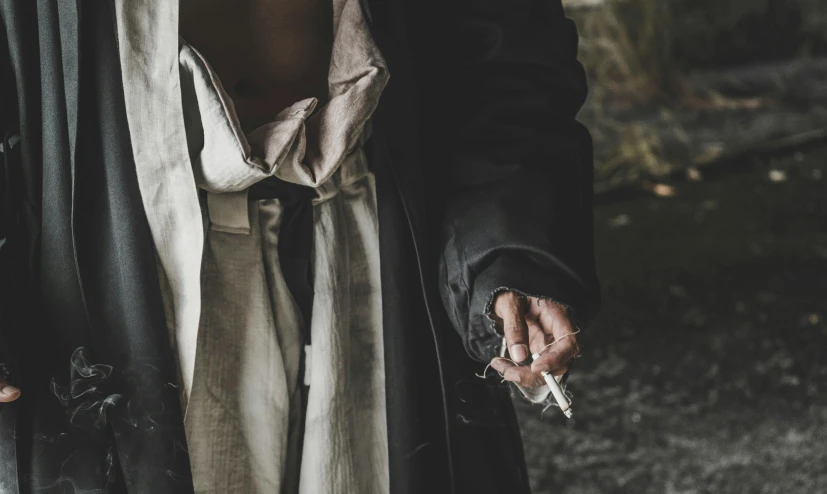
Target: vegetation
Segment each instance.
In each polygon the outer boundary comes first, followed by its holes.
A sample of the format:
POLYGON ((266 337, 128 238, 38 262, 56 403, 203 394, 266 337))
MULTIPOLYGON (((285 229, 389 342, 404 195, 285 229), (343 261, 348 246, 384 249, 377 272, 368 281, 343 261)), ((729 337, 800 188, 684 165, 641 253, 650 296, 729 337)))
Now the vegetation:
MULTIPOLYGON (((764 112, 762 94, 722 94, 718 88, 698 84, 692 77, 697 72, 720 72, 726 78, 724 72, 737 67, 827 55, 827 3, 822 0, 563 0, 569 15, 577 23, 581 39, 579 55, 590 78, 590 97, 580 117, 591 129, 595 138, 597 191, 650 180, 658 181, 684 168, 707 164, 728 153, 739 152, 730 148, 732 142, 739 151, 750 147, 749 136, 732 139, 721 135, 719 142, 696 138, 694 132, 699 129, 708 136, 710 125, 726 125, 734 120, 761 119, 764 112)), ((756 144, 768 135, 777 137, 799 132, 800 128, 769 129, 752 138, 756 144)), ((808 123, 806 118, 801 118, 799 126, 808 123)))

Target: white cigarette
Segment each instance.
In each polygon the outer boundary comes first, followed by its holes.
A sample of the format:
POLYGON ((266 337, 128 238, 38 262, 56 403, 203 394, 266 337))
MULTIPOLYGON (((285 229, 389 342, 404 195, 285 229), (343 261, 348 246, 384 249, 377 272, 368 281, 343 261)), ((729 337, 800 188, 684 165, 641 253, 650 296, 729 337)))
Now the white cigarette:
MULTIPOLYGON (((544 371, 541 374, 554 397, 561 410, 567 418, 571 418, 573 414, 570 403, 557 380, 551 373, 544 371)), ((540 355, 539 353, 532 356, 535 361, 540 355)))

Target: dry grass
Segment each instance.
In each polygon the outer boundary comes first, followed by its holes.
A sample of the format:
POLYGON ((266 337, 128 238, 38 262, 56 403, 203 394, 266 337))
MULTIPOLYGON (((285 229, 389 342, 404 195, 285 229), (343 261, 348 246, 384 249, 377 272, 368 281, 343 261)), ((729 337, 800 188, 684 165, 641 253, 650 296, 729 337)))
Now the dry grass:
POLYGON ((669 37, 671 18, 667 2, 663 0, 566 0, 567 14, 577 22, 580 38, 580 59, 587 71, 590 83, 590 96, 583 118, 593 130, 603 126, 612 137, 611 154, 596 157, 599 176, 612 176, 619 172, 625 174, 632 173, 637 179, 666 174, 674 167, 663 158, 657 131, 643 124, 622 122, 611 119, 607 107, 633 107, 638 105, 665 104, 681 98, 682 87, 671 54, 671 41, 669 37))
POLYGON ((592 0, 569 0, 569 14, 577 23, 581 37, 580 58, 589 74, 595 97, 600 100, 611 98, 615 101, 626 101, 631 104, 667 95, 675 89, 676 71, 671 53, 671 41, 669 37, 671 17, 667 3, 663 0, 603 0, 599 2, 592 0))
POLYGON ((707 164, 728 151, 733 140, 721 136, 721 146, 708 146, 714 138, 702 125, 738 130, 720 119, 754 117, 773 104, 773 100, 738 92, 726 94, 715 89, 688 82, 686 75, 690 69, 725 70, 735 65, 762 63, 778 60, 771 57, 802 57, 810 53, 827 54, 827 2, 822 0, 628 0, 564 0, 568 15, 577 23, 580 35, 580 58, 589 77, 590 97, 580 117, 591 130, 595 141, 596 180, 604 190, 647 180, 657 182, 684 166, 707 164))

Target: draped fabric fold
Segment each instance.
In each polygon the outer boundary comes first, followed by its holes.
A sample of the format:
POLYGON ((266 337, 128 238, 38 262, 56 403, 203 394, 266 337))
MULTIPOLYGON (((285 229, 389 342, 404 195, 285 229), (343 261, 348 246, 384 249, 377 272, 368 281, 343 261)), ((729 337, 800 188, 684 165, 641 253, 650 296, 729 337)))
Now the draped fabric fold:
MULTIPOLYGON (((239 123, 233 103, 206 59, 179 37, 177 82, 162 81, 161 88, 180 87, 180 112, 170 110, 153 116, 160 127, 181 125, 185 135, 176 134, 175 150, 184 144, 189 155, 172 166, 152 166, 152 177, 135 154, 145 202, 167 284, 166 303, 184 380, 185 425, 196 492, 342 492, 384 493, 389 491, 381 290, 375 184, 362 147, 369 134, 369 121, 389 77, 384 60, 372 40, 358 0, 334 0, 334 42, 329 72, 328 98, 323 105, 314 97, 299 101, 275 115, 272 121, 246 134, 239 123), (307 188, 312 234, 306 253, 296 253, 295 229, 285 227, 296 220, 284 214, 291 206, 280 195, 260 197, 262 183, 276 180, 307 188), (308 260, 309 290, 301 297, 287 282, 301 257, 308 260), (192 217, 192 206, 203 209, 197 220, 204 233, 196 239, 194 226, 179 232, 167 218, 192 217), (157 192, 187 187, 190 191, 170 203, 157 192), (197 277, 178 268, 195 260, 201 265, 197 277), (207 193, 202 203, 191 195, 198 187, 207 193), (282 266, 284 252, 294 252, 289 265, 282 266), (191 175, 175 172, 183 164, 191 166, 191 175), (188 325, 197 320, 197 339, 188 325), (312 300, 308 309, 299 300, 312 300)), ((141 114, 133 113, 129 124, 136 146, 147 152, 154 132, 142 132, 141 114)), ((135 54, 122 51, 122 66, 135 65, 135 54)), ((156 66, 150 74, 167 73, 156 66)), ((171 32, 160 37, 170 42, 171 32)))
POLYGON ((177 0, 115 0, 115 16, 128 126, 142 201, 157 252, 167 326, 172 336, 172 343, 178 350, 178 365, 181 378, 181 397, 184 405, 191 389, 201 301, 199 283, 204 234, 194 176, 189 157, 183 113, 178 65, 178 34, 179 6, 177 0))

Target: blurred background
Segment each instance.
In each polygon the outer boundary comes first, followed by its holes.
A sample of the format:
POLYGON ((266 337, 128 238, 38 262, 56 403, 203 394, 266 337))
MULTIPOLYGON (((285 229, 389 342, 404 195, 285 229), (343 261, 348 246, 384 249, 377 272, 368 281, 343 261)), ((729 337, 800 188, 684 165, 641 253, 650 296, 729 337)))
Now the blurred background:
POLYGON ((590 98, 580 117, 595 137, 597 262, 603 284, 604 308, 596 324, 581 335, 582 357, 576 361, 569 383, 576 418, 567 421, 555 407, 544 412, 515 398, 522 426, 534 494, 571 493, 827 493, 827 173, 827 0, 562 0, 581 35, 580 56, 590 78, 590 98))

